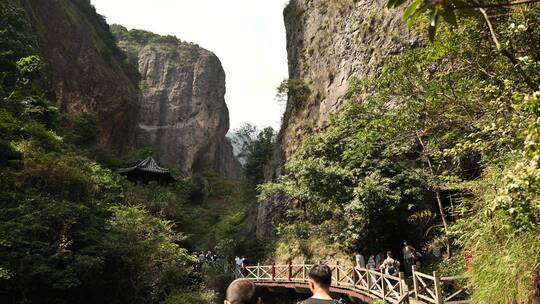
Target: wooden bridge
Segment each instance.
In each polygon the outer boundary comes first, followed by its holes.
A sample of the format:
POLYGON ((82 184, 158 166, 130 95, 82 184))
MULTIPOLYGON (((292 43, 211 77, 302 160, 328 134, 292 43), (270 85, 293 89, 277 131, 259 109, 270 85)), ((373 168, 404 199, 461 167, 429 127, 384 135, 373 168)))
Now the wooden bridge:
MULTIPOLYGON (((420 273, 413 265, 412 277, 407 280, 402 272, 397 276, 388 275, 380 271, 336 264, 330 266, 332 270, 332 279, 331 292, 351 299, 369 303, 375 300, 382 300, 388 303, 397 304, 408 303, 412 304, 429 303, 440 304, 444 303, 453 304, 469 303, 467 290, 459 284, 463 277, 441 277, 437 271, 430 274, 420 273)), ((279 287, 300 290, 308 288, 308 273, 313 265, 288 263, 283 265, 265 265, 249 266, 237 271, 236 276, 246 278, 254 281, 256 285, 271 288, 279 287)))

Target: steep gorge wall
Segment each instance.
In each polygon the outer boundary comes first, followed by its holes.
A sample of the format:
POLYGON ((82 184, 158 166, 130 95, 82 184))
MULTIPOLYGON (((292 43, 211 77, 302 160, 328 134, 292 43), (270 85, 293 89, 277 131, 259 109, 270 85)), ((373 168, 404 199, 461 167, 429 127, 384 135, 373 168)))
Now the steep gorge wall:
POLYGON ((291 0, 284 11, 287 39, 289 78, 300 81, 309 88, 310 93, 307 98, 289 97, 278 141, 277 162, 281 164, 277 171, 278 175, 282 173, 282 166, 297 149, 303 138, 324 128, 330 115, 340 109, 344 102, 344 96, 348 88, 349 80, 353 77, 363 78, 377 75, 380 71, 385 58, 390 55, 399 53, 417 43, 417 36, 410 32, 402 20, 400 11, 386 9, 387 0, 291 0))
POLYGON ((26 12, 38 37, 40 52, 47 66, 53 91, 61 111, 73 117, 83 114, 90 114, 96 117, 101 131, 98 137, 98 144, 121 153, 134 146, 140 95, 137 72, 127 64, 124 53, 117 47, 114 39, 104 18, 97 13, 88 0, 21 0, 20 4, 26 12))
POLYGON ((88 0, 10 0, 25 11, 37 36, 40 53, 46 65, 52 92, 62 113, 72 118, 86 113, 96 117, 100 131, 97 144, 118 153, 124 153, 137 147, 152 145, 161 164, 181 170, 188 174, 194 172, 213 171, 232 178, 238 178, 240 174, 239 164, 233 154, 231 145, 226 137, 229 126, 228 110, 224 100, 225 88, 225 74, 218 58, 212 53, 193 44, 181 42, 174 37, 164 37, 143 31, 138 31, 129 39, 120 41, 120 48, 103 16, 99 15, 88 0))
MULTIPOLYGON (((277 168, 269 170, 273 174, 268 179, 284 174, 284 166, 300 145, 303 139, 310 135, 323 130, 332 114, 337 112, 345 102, 344 97, 348 89, 349 81, 354 77, 363 78, 375 76, 381 71, 385 58, 391 55, 397 54, 417 44, 417 36, 408 29, 402 20, 402 11, 386 9, 387 0, 291 0, 284 11, 287 40, 289 79, 294 80, 295 86, 308 89, 309 94, 296 94, 290 91, 274 157, 277 168)), ((294 203, 285 197, 276 197, 260 202, 257 225, 257 238, 262 239, 272 238, 275 226, 288 208, 294 208, 294 203)))
POLYGON ((115 24, 111 29, 117 38, 120 47, 126 51, 129 59, 139 70, 142 77, 141 86, 143 94, 139 124, 142 134, 138 141, 151 144, 159 161, 166 166, 180 169, 187 173, 206 171, 213 171, 232 178, 238 178, 240 173, 239 165, 233 154, 232 146, 226 136, 229 126, 229 112, 224 98, 225 92, 225 74, 219 59, 212 53, 194 44, 183 42, 172 36, 161 36, 141 30, 128 30, 115 24))

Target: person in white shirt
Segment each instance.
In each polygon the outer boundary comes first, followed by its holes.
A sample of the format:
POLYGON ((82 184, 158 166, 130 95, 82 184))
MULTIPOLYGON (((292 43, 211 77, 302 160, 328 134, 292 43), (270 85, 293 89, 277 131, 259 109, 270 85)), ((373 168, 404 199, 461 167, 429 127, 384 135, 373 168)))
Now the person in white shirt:
POLYGON ((356 268, 360 268, 365 269, 366 267, 365 259, 363 255, 358 252, 356 252, 355 255, 355 266, 356 268))
POLYGON ((242 271, 241 273, 243 262, 243 261, 240 257, 236 256, 235 259, 235 265, 237 277, 241 277, 242 275, 242 271))

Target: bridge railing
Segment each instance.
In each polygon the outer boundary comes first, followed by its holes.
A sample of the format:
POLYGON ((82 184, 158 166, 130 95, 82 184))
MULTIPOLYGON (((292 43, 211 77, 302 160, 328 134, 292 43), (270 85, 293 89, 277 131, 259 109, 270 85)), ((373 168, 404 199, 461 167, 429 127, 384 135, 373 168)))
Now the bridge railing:
POLYGON ((441 277, 439 273, 435 271, 432 275, 425 274, 417 270, 415 265, 412 269, 413 289, 410 295, 417 300, 421 300, 427 303, 436 303, 434 304, 443 303, 454 304, 469 303, 468 299, 469 295, 467 289, 460 284, 457 283, 465 278, 459 276, 447 277, 441 277))
MULTIPOLYGON (((460 277, 442 277, 436 272, 430 275, 417 271, 416 267, 413 267, 412 283, 413 287, 410 289, 403 273, 399 273, 398 276, 388 275, 376 270, 343 265, 339 263, 330 266, 332 270, 332 287, 342 289, 352 290, 374 299, 380 299, 393 304, 409 303, 409 299, 414 299, 418 302, 440 304, 444 303, 453 304, 469 303, 467 291, 455 283, 463 278, 460 277)), ((294 264, 290 263, 284 264, 279 264, 248 266, 242 269, 237 269, 236 276, 260 282, 308 283, 309 270, 314 266, 307 264, 294 264)))
POLYGON ((275 281, 294 282, 307 283, 309 270, 311 269, 312 265, 302 264, 295 264, 290 263, 286 264, 261 265, 253 266, 248 266, 238 272, 237 277, 239 276, 257 281, 275 281))
POLYGON ((382 299, 390 303, 406 303, 408 299, 408 288, 404 278, 404 274, 400 273, 396 276, 385 274, 381 271, 377 271, 372 269, 368 269, 351 266, 344 266, 337 263, 335 267, 332 268, 333 278, 333 282, 332 286, 354 290, 362 293, 374 298, 382 299))

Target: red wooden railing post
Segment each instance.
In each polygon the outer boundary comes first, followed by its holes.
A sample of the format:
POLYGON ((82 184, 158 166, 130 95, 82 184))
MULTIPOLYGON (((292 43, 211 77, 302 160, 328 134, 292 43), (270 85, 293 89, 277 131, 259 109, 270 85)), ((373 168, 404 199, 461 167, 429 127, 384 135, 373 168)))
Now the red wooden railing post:
POLYGON ((292 277, 292 263, 290 259, 288 262, 288 280, 291 281, 292 277))
POLYGON ((272 279, 274 282, 276 273, 275 268, 275 263, 273 263, 272 266, 272 279))

